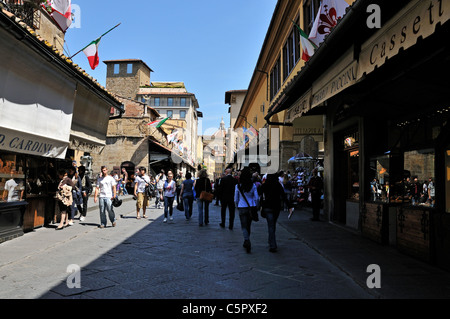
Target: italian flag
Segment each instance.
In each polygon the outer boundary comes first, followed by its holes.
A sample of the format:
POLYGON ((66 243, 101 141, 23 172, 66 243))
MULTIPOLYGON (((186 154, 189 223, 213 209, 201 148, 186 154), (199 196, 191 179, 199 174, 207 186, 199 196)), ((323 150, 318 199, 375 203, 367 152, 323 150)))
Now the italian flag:
POLYGON ((71 26, 72 20, 71 0, 47 0, 42 3, 42 5, 52 17, 64 33, 71 26))
POLYGON ((91 69, 94 70, 99 64, 98 48, 101 38, 99 38, 96 40, 91 42, 83 51, 87 57, 88 58, 91 69))
POLYGON ((308 39, 308 35, 296 24, 294 23, 298 30, 300 34, 300 39, 302 50, 302 60, 307 61, 311 58, 317 48, 317 46, 312 42, 308 39))
POLYGON ((166 118, 162 120, 157 120, 150 123, 148 125, 152 127, 159 128, 168 120, 171 118, 169 117, 166 118))

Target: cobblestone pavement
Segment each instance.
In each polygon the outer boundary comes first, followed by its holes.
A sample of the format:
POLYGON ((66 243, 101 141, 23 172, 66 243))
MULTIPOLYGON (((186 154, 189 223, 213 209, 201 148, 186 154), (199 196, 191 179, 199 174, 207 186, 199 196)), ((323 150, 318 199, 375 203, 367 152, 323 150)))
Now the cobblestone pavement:
POLYGON ((124 198, 123 206, 116 208, 117 228, 97 229, 99 220, 97 207, 91 201, 88 216, 85 222, 76 221, 75 225, 61 231, 56 231, 52 228, 41 228, 0 245, 0 298, 7 299, 79 299, 303 299, 334 298, 345 299, 370 299, 378 297, 331 260, 309 245, 299 236, 281 224, 288 222, 287 215, 282 213, 277 231, 278 253, 268 252, 266 220, 262 219, 252 226, 252 252, 248 255, 242 246, 243 241, 239 218, 235 219, 234 230, 224 229, 220 228, 220 207, 210 205, 210 225, 198 227, 196 202, 192 219, 186 222, 183 212, 174 209, 174 220, 163 224, 163 210, 152 207, 147 213, 148 219, 136 219, 135 202, 128 197, 124 198), (79 274, 81 288, 69 288, 67 282, 74 284, 79 274), (70 265, 78 266, 81 272, 73 274, 67 271, 70 265))

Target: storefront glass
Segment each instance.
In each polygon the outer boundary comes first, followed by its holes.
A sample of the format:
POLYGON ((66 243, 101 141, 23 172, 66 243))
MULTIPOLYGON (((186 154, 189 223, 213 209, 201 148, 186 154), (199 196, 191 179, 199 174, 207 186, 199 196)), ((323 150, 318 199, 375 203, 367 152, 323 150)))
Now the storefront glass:
POLYGON ((0 203, 5 202, 16 202, 25 200, 25 163, 24 156, 10 154, 4 153, 0 153, 0 203))
POLYGON ((20 154, 16 154, 8 152, 0 152, 0 203, 20 201, 24 201, 28 198, 34 198, 37 196, 45 196, 55 192, 59 181, 57 174, 57 169, 67 167, 67 162, 55 159, 30 156, 20 154))
POLYGON ((26 163, 27 163, 26 170, 26 192, 27 196, 33 196, 46 195, 50 192, 55 192, 58 182, 57 170, 56 166, 57 164, 54 159, 32 158, 27 158, 26 163))
POLYGON ((360 194, 359 173, 360 152, 359 147, 359 134, 356 130, 350 134, 344 135, 344 139, 342 140, 344 152, 344 160, 342 169, 346 172, 348 172, 348 175, 343 177, 345 182, 343 183, 347 184, 347 194, 346 199, 354 201, 359 201, 360 194))
POLYGON ((434 149, 425 149, 421 150, 417 150, 404 153, 404 169, 406 174, 404 182, 405 200, 414 206, 420 206, 435 207, 435 153, 434 149))
POLYGON ((390 188, 389 170, 390 162, 390 158, 387 154, 382 156, 374 157, 370 159, 370 195, 370 201, 376 201, 389 202, 390 188))

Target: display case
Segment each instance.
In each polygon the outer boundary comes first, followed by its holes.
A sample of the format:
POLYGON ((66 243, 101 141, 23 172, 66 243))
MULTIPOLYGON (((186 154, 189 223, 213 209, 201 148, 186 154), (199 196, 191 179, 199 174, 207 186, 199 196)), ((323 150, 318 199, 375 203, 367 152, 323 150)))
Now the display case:
POLYGON ((370 157, 369 163, 369 172, 367 189, 368 193, 362 212, 362 234, 384 244, 394 244, 402 251, 425 260, 431 260, 430 242, 432 227, 430 222, 434 213, 435 201, 435 149, 419 149, 370 157))
POLYGON ((0 202, 14 202, 23 201, 25 198, 25 177, 23 161, 21 158, 15 155, 2 155, 0 158, 0 202))
POLYGON ((0 152, 0 214, 9 214, 8 217, 0 217, 0 224, 3 220, 3 224, 0 227, 13 228, 21 227, 23 231, 31 231, 36 228, 43 226, 53 218, 53 214, 48 207, 54 207, 53 199, 58 183, 57 170, 58 162, 54 159, 50 159, 6 152, 0 152), (14 210, 15 206, 20 206, 20 210, 14 210), (22 202, 26 205, 17 205, 22 202), (14 217, 10 214, 16 214, 14 217))
POLYGON ((23 217, 27 204, 25 200, 25 185, 24 160, 23 156, 10 154, 0 153, 0 243, 23 234, 23 217))

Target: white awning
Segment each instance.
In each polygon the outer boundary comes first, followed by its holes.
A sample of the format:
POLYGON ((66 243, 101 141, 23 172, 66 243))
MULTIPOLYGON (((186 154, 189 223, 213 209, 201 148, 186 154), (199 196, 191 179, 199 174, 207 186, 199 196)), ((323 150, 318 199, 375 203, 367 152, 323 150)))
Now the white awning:
POLYGON ((37 54, 25 45, 14 40, 9 33, 2 30, 0 34, 0 150, 51 157, 64 158, 69 142, 71 124, 75 98, 74 94, 76 85, 75 81, 67 77, 56 69, 50 62, 34 58, 37 54))

